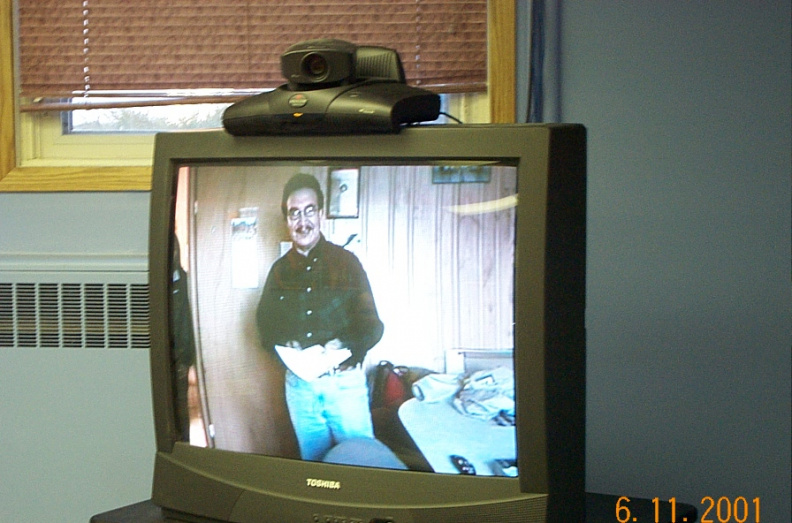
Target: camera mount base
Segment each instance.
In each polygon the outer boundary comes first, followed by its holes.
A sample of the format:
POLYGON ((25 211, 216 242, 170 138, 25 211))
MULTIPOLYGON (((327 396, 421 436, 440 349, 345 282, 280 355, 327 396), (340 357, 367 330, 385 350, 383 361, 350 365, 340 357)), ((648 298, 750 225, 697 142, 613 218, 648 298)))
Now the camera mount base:
POLYGON ((438 95, 429 91, 393 81, 365 81, 357 83, 328 88, 296 91, 290 89, 288 84, 267 92, 245 99, 230 106, 223 115, 223 125, 230 134, 238 136, 300 134, 350 134, 373 133, 398 133, 402 127, 409 124, 437 119, 440 113, 440 99, 438 95))

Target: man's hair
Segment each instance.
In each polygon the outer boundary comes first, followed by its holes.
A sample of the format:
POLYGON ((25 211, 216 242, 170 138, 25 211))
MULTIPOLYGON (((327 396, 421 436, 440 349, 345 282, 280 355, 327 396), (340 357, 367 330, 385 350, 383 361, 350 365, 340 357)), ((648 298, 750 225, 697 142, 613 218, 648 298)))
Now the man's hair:
POLYGON ((307 188, 313 190, 317 197, 317 201, 319 210, 323 210, 324 200, 323 192, 317 179, 312 175, 304 173, 298 173, 289 180, 284 187, 281 205, 282 214, 285 218, 288 212, 287 205, 287 201, 290 195, 299 190, 307 188))

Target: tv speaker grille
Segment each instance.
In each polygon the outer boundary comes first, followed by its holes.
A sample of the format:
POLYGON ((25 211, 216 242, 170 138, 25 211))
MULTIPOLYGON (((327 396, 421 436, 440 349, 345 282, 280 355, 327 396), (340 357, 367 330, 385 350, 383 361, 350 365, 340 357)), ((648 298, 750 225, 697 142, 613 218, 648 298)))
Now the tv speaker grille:
POLYGON ((89 348, 112 349, 150 349, 148 284, 136 283, 0 282, 0 348, 89 348))
MULTIPOLYGON (((444 522, 463 523, 542 523, 546 521, 547 500, 546 496, 539 496, 529 500, 518 500, 499 503, 490 507, 491 512, 486 512, 477 507, 474 511, 467 507, 461 507, 443 510, 444 522)), ((416 510, 414 515, 415 523, 438 523, 437 512, 416 510)))

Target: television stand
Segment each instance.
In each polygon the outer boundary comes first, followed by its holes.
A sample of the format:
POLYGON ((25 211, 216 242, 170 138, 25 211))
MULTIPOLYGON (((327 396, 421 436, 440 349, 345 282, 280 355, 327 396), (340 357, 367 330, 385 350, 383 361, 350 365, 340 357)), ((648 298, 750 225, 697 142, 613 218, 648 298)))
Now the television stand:
MULTIPOLYGON (((166 518, 159 507, 149 500, 93 516, 89 523, 175 523, 174 520, 166 518)), ((621 496, 592 493, 586 493, 587 523, 617 523, 616 506, 621 496)), ((659 518, 656 523, 694 523, 698 521, 697 509, 692 505, 681 503, 676 503, 676 518, 673 522, 671 518, 672 506, 667 500, 659 503, 659 518)), ((629 521, 636 523, 655 523, 655 503, 649 499, 629 497, 630 501, 626 505, 629 510, 629 521)), ((622 511, 621 516, 627 515, 622 511)))

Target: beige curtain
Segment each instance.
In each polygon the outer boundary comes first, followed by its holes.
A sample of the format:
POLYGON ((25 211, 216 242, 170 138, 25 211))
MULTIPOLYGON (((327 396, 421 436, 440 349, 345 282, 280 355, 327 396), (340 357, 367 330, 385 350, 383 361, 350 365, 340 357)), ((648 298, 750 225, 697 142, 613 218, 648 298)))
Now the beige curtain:
POLYGON ((285 82, 280 71, 280 55, 289 45, 313 38, 338 38, 362 45, 380 45, 396 49, 402 59, 409 84, 441 92, 472 92, 486 90, 487 70, 487 0, 310 0, 306 1, 260 0, 58 0, 19 0, 19 66, 22 96, 29 100, 146 90, 187 89, 269 89, 285 82))

